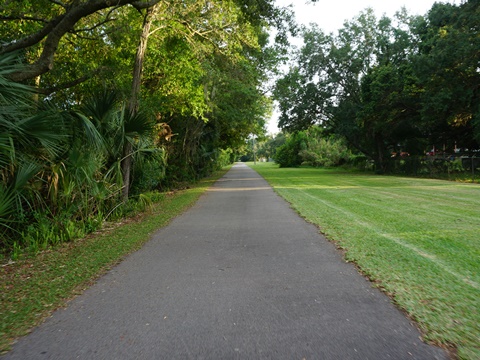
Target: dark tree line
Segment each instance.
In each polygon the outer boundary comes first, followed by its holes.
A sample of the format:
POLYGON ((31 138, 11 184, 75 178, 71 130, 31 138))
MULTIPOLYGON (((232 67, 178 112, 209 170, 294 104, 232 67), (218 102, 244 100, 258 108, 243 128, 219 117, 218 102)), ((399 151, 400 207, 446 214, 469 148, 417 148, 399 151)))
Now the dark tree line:
POLYGON ((479 149, 480 137, 480 36, 479 32, 480 16, 480 3, 476 1, 467 1, 459 5, 437 2, 425 16, 409 16, 403 9, 392 19, 385 16, 377 20, 370 8, 348 22, 335 34, 326 34, 316 26, 303 29, 304 45, 295 55, 289 72, 277 82, 274 94, 280 105, 281 114, 279 126, 288 131, 293 132, 306 129, 315 124, 319 125, 329 133, 343 136, 352 148, 375 160, 378 171, 388 171, 388 159, 395 153, 423 154, 434 147, 452 152, 457 148, 473 150, 479 149))

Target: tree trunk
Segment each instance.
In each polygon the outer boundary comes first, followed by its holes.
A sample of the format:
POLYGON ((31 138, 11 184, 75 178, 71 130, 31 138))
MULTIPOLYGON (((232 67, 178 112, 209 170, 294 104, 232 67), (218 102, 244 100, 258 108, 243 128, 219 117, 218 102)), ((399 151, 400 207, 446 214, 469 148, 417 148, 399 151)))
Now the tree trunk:
POLYGON ((39 75, 34 79, 35 89, 36 90, 35 93, 33 95, 33 99, 36 105, 38 105, 39 101, 39 95, 38 91, 40 87, 41 81, 41 75, 39 75))
MULTIPOLYGON (((128 105, 128 110, 131 117, 135 116, 138 111, 139 106, 138 101, 141 85, 143 65, 148 42, 148 38, 150 34, 150 29, 153 19, 159 5, 155 5, 148 8, 144 18, 141 35, 135 59, 132 82, 132 90, 128 105)), ((121 163, 123 185, 122 196, 124 200, 128 200, 130 185, 130 177, 132 165, 132 153, 133 147, 126 137, 123 149, 123 159, 121 163)))
POLYGON ((131 96, 129 100, 128 109, 131 115, 135 115, 138 110, 138 100, 140 92, 144 60, 147 47, 148 39, 149 38, 151 25, 157 6, 153 6, 148 9, 143 22, 142 31, 135 59, 132 81, 132 87, 131 96))
POLYGON ((123 149, 123 158, 121 162, 121 167, 123 184, 122 195, 123 200, 128 200, 129 195, 130 183, 131 179, 130 178, 132 163, 132 153, 133 147, 131 143, 125 138, 125 143, 123 149))
POLYGON ((375 134, 375 141, 377 149, 375 158, 376 172, 378 174, 383 174, 386 172, 387 168, 387 162, 385 158, 385 153, 386 153, 381 135, 377 134, 376 136, 375 134))

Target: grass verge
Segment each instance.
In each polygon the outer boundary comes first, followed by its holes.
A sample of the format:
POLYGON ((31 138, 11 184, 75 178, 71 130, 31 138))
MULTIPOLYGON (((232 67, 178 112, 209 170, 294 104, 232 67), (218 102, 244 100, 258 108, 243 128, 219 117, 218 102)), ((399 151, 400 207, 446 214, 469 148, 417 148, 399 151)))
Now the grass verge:
POLYGON ((480 185, 435 180, 361 174, 333 169, 315 169, 311 168, 281 169, 273 163, 258 163, 250 166, 261 174, 274 188, 276 192, 287 200, 297 212, 307 220, 319 226, 323 233, 345 250, 346 259, 353 262, 379 287, 391 296, 395 303, 414 319, 424 334, 425 340, 455 350, 460 359, 480 359, 480 212, 480 185))
POLYGON ((35 256, 10 263, 0 265, 0 353, 7 352, 15 339, 28 333, 30 329, 39 324, 56 309, 65 305, 68 300, 81 293, 99 277, 129 254, 137 250, 150 239, 153 233, 195 203, 205 190, 228 170, 224 170, 209 178, 201 181, 186 190, 178 191, 166 196, 159 202, 153 205, 149 211, 134 218, 125 220, 121 223, 117 223, 85 238, 63 244, 40 253, 35 256))

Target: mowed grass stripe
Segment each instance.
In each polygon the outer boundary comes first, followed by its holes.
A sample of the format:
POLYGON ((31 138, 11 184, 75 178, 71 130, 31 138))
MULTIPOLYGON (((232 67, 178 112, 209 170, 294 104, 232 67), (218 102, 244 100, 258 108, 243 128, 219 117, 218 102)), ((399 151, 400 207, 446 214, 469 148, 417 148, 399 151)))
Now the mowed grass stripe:
MULTIPOLYGON (((402 218, 389 219, 386 215, 381 222, 381 226, 375 227, 373 222, 368 217, 368 209, 372 204, 353 198, 349 199, 355 202, 368 205, 361 211, 365 216, 360 216, 356 213, 350 212, 344 209, 310 194, 304 190, 298 190, 304 195, 321 202, 330 208, 334 209, 343 215, 348 217, 354 224, 365 228, 370 232, 380 237, 394 242, 399 245, 408 249, 430 261, 435 265, 446 271, 458 279, 480 290, 480 284, 471 278, 476 275, 469 271, 465 271, 465 276, 459 273, 447 265, 440 259, 436 256, 434 251, 427 252, 427 248, 432 250, 439 242, 433 241, 429 236, 426 240, 428 246, 418 247, 419 242, 417 238, 413 238, 409 235, 419 231, 411 231, 410 234, 404 233, 398 233, 404 236, 395 236, 390 233, 384 232, 392 229, 381 229, 387 224, 392 224, 392 220, 402 224, 402 218), (412 245, 415 241, 418 245, 412 245), (408 241, 409 237, 412 241, 408 241)), ((384 211, 384 215, 389 212, 395 215, 389 208, 382 206, 380 210, 384 211)), ((445 254, 445 248, 443 245, 437 252, 440 254, 445 254)), ((458 270, 465 270, 463 267, 458 270)))
MULTIPOLYGON (((455 235, 456 227, 463 230, 466 223, 454 224, 449 223, 447 214, 443 214, 446 220, 444 224, 440 222, 436 233, 429 232, 431 209, 420 210, 425 214, 419 214, 418 208, 412 209, 412 202, 396 199, 395 206, 384 200, 389 197, 389 193, 381 192, 380 195, 388 194, 380 198, 376 188, 363 188, 363 197, 351 192, 348 194, 330 190, 326 190, 322 193, 323 199, 318 195, 311 195, 318 189, 306 190, 299 190, 305 194, 348 217, 357 224, 366 228, 380 236, 395 242, 434 262, 446 271, 478 289, 480 287, 478 275, 472 270, 478 265, 472 261, 466 261, 473 269, 464 268, 463 264, 455 269, 445 264, 444 260, 451 263, 456 263, 451 261, 454 252, 461 258, 468 259, 473 252, 478 254, 478 247, 473 246, 477 243, 477 232, 473 226, 470 233, 460 241, 448 242, 438 241, 438 236, 444 236, 445 232, 455 235), (324 198, 334 198, 337 204, 344 206, 339 207, 327 202, 324 198), (416 217, 417 221, 409 222, 412 212, 416 215, 427 215, 422 217, 416 217), (407 230, 400 233, 401 237, 391 235, 398 234, 402 228, 407 230), (355 212, 344 210, 349 207, 355 208, 355 212), (351 206, 354 202, 358 206, 351 206), (466 275, 461 274, 462 270, 466 275), (438 230, 442 230, 440 235, 438 230)), ((460 213, 450 212, 450 216, 465 216, 460 213)))
MULTIPOLYGON (((387 200, 389 193, 386 197, 384 192, 380 192, 374 188, 363 188, 364 194, 356 194, 347 198, 347 202, 359 204, 355 209, 365 217, 369 216, 367 220, 374 223, 386 233, 401 233, 407 240, 418 245, 425 243, 425 247, 440 257, 446 257, 449 262, 456 263, 456 261, 450 261, 456 254, 477 270, 479 265, 470 260, 480 258, 480 249, 478 245, 479 215, 473 211, 479 208, 480 203, 468 211, 461 203, 452 201, 447 204, 442 200, 442 207, 451 209, 447 211, 442 211, 432 207, 432 201, 439 201, 433 197, 428 201, 418 201, 413 197, 407 196, 395 198, 393 204, 387 200), (456 236, 457 232, 462 233, 461 237, 456 236), (439 241, 439 238, 446 238, 446 241, 439 241)), ((351 205, 348 203, 344 206, 351 205)))
MULTIPOLYGON (((326 183, 312 175, 298 180, 292 179, 290 183, 302 188, 331 189, 339 190, 360 189, 370 189, 381 192, 383 188, 389 191, 383 191, 384 195, 388 196, 413 197, 419 199, 453 201, 456 205, 460 200, 468 212, 470 206, 476 206, 480 205, 480 201, 478 198, 478 185, 472 184, 461 184, 439 180, 419 179, 414 179, 398 177, 391 177, 367 175, 336 172, 327 172, 328 174, 335 177, 335 183, 329 182, 326 183), (391 179, 391 183, 385 184, 385 178, 391 179), (408 187, 408 194, 403 190, 408 187), (441 188, 441 192, 436 191, 441 188)), ((276 179, 272 177, 272 182, 276 179)))
POLYGON ((380 210, 384 216, 389 218, 388 224, 404 223, 405 218, 411 218, 412 215, 418 219, 413 223, 409 224, 409 230, 414 231, 418 228, 425 229, 431 222, 431 218, 433 215, 438 223, 438 227, 446 231, 453 230, 457 228, 464 230, 466 225, 478 226, 478 215, 473 214, 469 215, 465 215, 462 209, 440 210, 435 209, 433 210, 423 202, 418 201, 414 198, 390 198, 395 202, 393 207, 391 201, 386 201, 389 196, 384 196, 380 191, 376 194, 372 194, 370 198, 365 195, 361 197, 351 196, 346 200, 354 202, 360 206, 364 206, 366 210, 371 209, 373 214, 377 214, 380 210), (416 202, 415 208, 412 208, 412 202, 416 202), (382 199, 378 199, 378 195, 382 195, 382 199))
POLYGON ((399 194, 394 198, 387 192, 379 192, 377 188, 369 188, 365 187, 361 189, 351 187, 351 191, 347 192, 325 189, 321 194, 317 194, 317 188, 300 190, 349 217, 358 223, 396 242, 400 245, 414 249, 419 253, 426 254, 428 259, 436 259, 440 264, 443 260, 456 264, 450 260, 455 255, 465 260, 473 269, 465 269, 463 264, 455 270, 445 265, 441 265, 445 270, 455 273, 465 270, 466 275, 461 277, 470 284, 480 282, 480 277, 472 271, 478 265, 467 259, 473 259, 472 253, 479 255, 478 238, 478 215, 466 218, 463 207, 439 214, 437 210, 433 210, 423 202, 419 202, 413 197, 403 197, 399 194), (430 231, 432 214, 436 217, 437 225, 435 233, 430 231), (464 235, 461 241, 456 241, 455 234, 459 230, 463 231, 464 235), (438 238, 447 235, 451 235, 449 241, 438 241, 438 238), (335 206, 325 201, 325 199, 335 199, 335 203, 341 207, 335 206), (402 234, 401 239, 397 236, 391 237, 391 233, 402 234), (387 199, 394 199, 395 202, 393 206, 387 199), (354 208, 355 212, 348 211, 347 208, 354 208), (412 200, 416 205, 412 209, 412 200), (415 221, 410 221, 413 214, 415 221), (455 222, 451 222, 452 217, 455 218, 455 222), (467 224, 470 231, 465 230, 467 224), (470 279, 477 276, 476 280, 470 279), (375 228, 371 224, 376 224, 375 228), (357 193, 360 190, 362 194, 357 193), (425 249, 429 249, 428 253, 425 249))
POLYGON ((278 193, 291 203, 293 208, 309 221, 318 225, 323 233, 346 249, 346 259, 355 262, 366 275, 393 297, 394 301, 414 318, 425 333, 425 338, 436 343, 458 348, 460 358, 473 359, 480 358, 480 317, 479 313, 480 295, 480 214, 480 186, 473 184, 460 184, 446 181, 370 175, 323 169, 279 169, 275 164, 260 164, 252 167, 265 177, 278 193))

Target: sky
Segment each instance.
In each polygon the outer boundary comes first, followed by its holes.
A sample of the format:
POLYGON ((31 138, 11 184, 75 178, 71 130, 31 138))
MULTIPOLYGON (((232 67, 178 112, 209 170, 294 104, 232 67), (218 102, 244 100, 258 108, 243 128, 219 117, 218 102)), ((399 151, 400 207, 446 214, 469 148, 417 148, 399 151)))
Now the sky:
MULTIPOLYGON (((355 17, 363 10, 369 7, 373 8, 378 18, 384 14, 391 17, 404 6, 410 15, 425 15, 436 1, 434 0, 318 0, 314 5, 305 0, 276 0, 277 6, 287 6, 291 4, 296 16, 297 23, 307 25, 311 23, 317 23, 321 29, 328 33, 335 32, 342 27, 345 20, 349 20, 355 17)), ((269 133, 275 133, 279 130, 276 125, 279 114, 275 111, 267 127, 269 133)), ((437 1, 438 2, 446 2, 459 4, 461 0, 437 1)))

